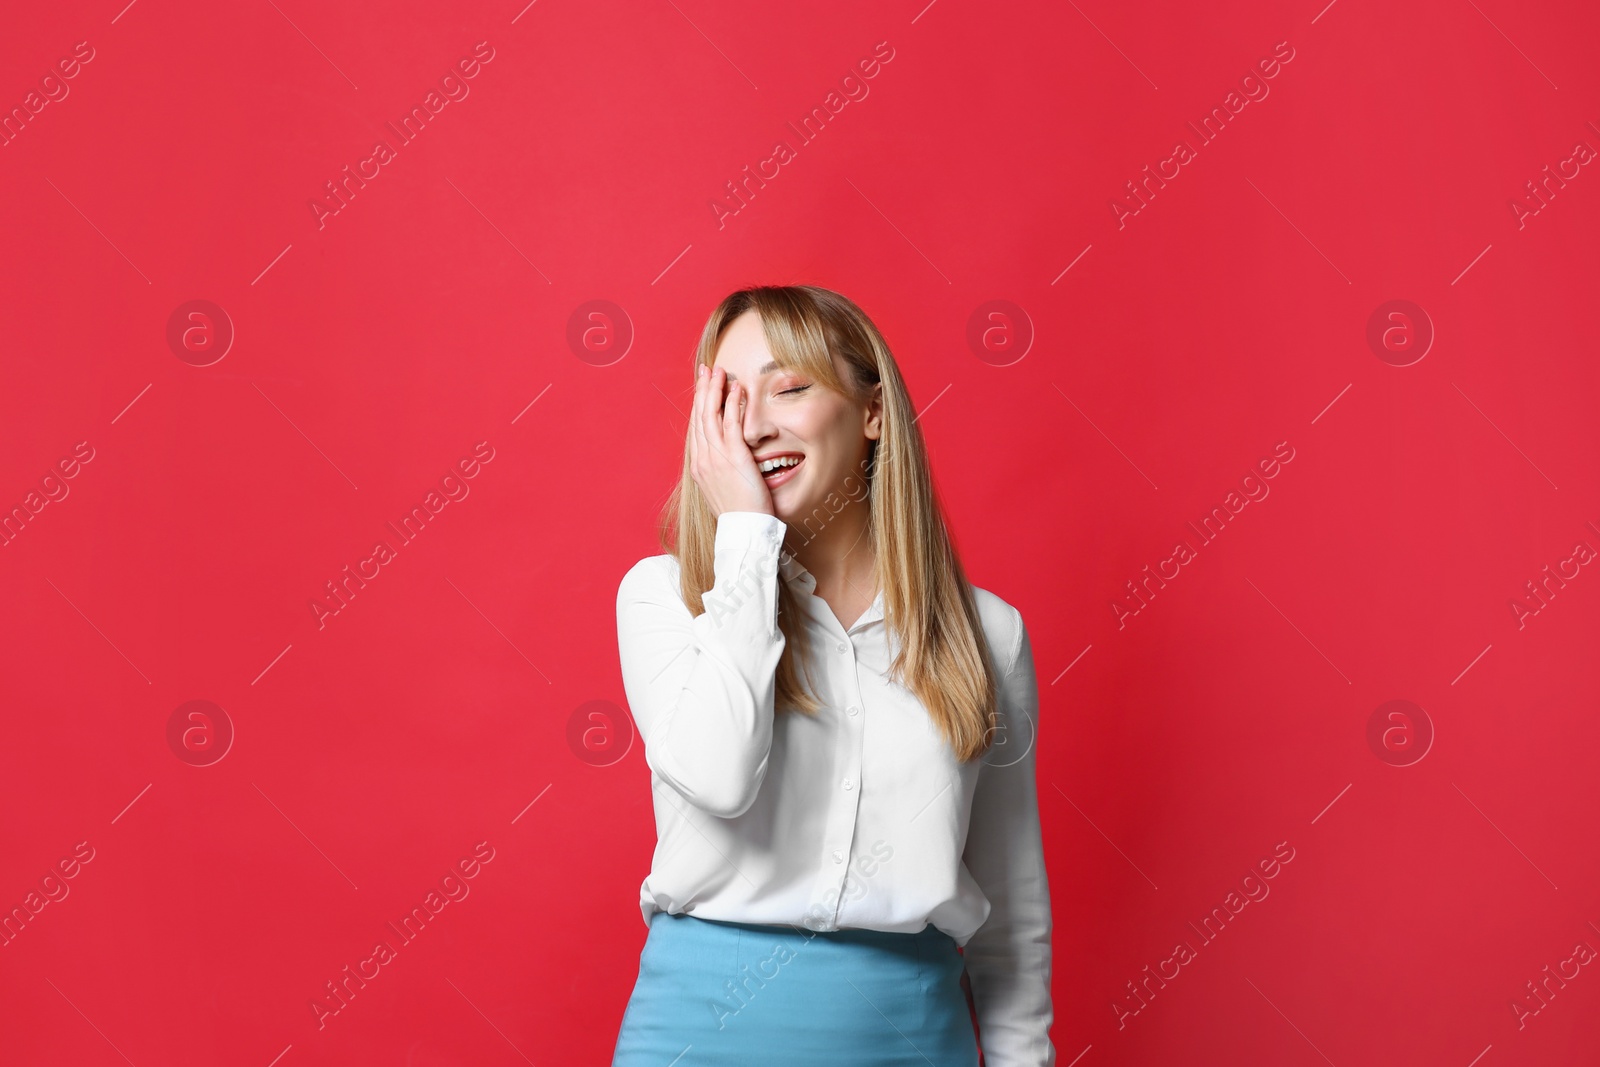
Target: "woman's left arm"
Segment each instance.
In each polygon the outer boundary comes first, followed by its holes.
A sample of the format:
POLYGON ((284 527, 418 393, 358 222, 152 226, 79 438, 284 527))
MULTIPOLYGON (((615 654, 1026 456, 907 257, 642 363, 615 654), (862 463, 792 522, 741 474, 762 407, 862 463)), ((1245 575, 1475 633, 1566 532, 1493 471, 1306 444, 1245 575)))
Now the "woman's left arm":
POLYGON ((963 947, 987 1067, 1053 1067, 1056 1052, 1048 1034, 1054 1016, 1051 995, 1051 903, 1042 846, 1035 777, 1039 701, 1031 644, 1021 613, 1015 613, 1014 651, 1000 687, 1000 724, 1004 743, 993 746, 978 774, 963 861, 991 905, 989 916, 963 947))

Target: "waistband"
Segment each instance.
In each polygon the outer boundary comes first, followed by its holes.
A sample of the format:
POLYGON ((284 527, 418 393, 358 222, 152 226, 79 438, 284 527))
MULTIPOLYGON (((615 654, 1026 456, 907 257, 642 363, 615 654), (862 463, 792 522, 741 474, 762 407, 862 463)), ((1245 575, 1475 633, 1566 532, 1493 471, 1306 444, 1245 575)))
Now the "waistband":
POLYGON ((879 945, 901 945, 921 942, 954 943, 953 938, 930 922, 922 930, 914 932, 888 931, 865 928, 845 928, 823 931, 813 930, 798 924, 760 924, 707 918, 691 914, 656 911, 651 916, 650 923, 652 928, 662 924, 678 924, 687 927, 691 924, 701 924, 713 931, 733 932, 743 931, 765 937, 786 938, 799 941, 809 941, 819 937, 834 942, 879 945))

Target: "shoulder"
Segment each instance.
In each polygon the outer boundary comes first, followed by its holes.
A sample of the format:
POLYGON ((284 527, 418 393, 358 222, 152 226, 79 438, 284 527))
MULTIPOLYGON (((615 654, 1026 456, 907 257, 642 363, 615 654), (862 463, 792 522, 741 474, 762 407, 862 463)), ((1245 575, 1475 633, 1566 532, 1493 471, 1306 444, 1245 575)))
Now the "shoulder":
POLYGON ((1016 608, 996 594, 973 584, 973 591, 983 629, 998 668, 1002 674, 1009 674, 1015 664, 1025 632, 1022 616, 1016 608))
POLYGON ((617 596, 619 606, 630 600, 659 598, 664 592, 670 592, 674 598, 681 600, 681 596, 678 592, 679 563, 674 556, 664 553, 640 559, 624 574, 618 585, 617 596))

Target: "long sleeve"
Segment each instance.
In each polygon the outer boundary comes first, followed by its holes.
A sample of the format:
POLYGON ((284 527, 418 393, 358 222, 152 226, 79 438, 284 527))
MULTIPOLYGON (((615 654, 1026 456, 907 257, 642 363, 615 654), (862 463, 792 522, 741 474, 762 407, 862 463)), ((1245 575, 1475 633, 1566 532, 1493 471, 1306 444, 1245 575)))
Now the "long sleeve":
POLYGON ((692 617, 678 590, 676 573, 658 558, 639 561, 620 581, 617 600, 618 641, 624 689, 651 771, 693 805, 720 818, 735 818, 751 808, 766 774, 772 741, 776 668, 786 642, 777 620, 779 560, 786 524, 773 516, 755 512, 723 512, 718 518, 714 542, 714 587, 703 595, 704 612, 692 617))
POLYGON ((1054 1016, 1051 995, 1051 912, 1036 793, 1035 762, 1039 701, 1030 639, 1022 619, 1017 612, 1014 656, 1003 680, 1000 695, 1004 744, 996 744, 979 771, 963 861, 991 904, 990 915, 964 946, 986 1067, 1053 1067, 1056 1052, 1048 1034, 1054 1016))

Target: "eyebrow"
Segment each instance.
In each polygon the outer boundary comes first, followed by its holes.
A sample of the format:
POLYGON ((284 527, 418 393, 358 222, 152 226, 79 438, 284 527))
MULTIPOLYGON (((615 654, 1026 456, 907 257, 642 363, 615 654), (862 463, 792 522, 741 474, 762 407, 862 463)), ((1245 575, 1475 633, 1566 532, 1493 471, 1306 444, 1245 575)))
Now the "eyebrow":
MULTIPOLYGON (((759 369, 758 375, 764 375, 775 370, 779 369, 775 361, 769 361, 759 369)), ((733 382, 738 380, 737 376, 728 371, 725 376, 728 382, 733 382)))

